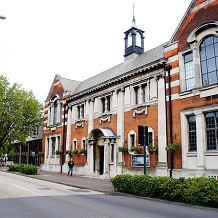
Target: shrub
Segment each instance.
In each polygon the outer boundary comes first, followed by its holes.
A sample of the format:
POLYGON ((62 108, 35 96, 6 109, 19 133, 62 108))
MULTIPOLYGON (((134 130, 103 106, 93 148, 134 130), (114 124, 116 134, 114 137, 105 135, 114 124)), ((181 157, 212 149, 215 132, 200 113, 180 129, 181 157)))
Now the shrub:
POLYGON ((144 197, 151 197, 163 199, 171 201, 181 202, 196 205, 218 208, 218 181, 214 179, 201 177, 197 178, 187 178, 189 179, 181 178, 177 179, 166 177, 152 177, 148 175, 133 175, 135 176, 127 175, 118 175, 111 179, 111 181, 115 189, 115 190, 144 197))
POLYGON ((14 164, 9 166, 9 171, 18 172, 23 173, 29 175, 36 175, 37 173, 37 167, 33 165, 27 164, 14 164))

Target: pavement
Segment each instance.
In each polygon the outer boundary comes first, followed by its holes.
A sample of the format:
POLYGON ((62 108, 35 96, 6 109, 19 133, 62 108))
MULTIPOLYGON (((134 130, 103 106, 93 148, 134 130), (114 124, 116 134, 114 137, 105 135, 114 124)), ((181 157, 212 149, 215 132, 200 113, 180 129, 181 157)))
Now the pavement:
MULTIPOLYGON (((71 176, 69 176, 65 173, 43 171, 39 169, 38 168, 37 175, 25 175, 21 174, 21 175, 26 176, 37 179, 47 181, 54 182, 56 183, 70 186, 98 191, 105 193, 110 193, 114 192, 114 189, 112 184, 109 179, 105 179, 101 178, 98 176, 92 176, 78 175, 74 174, 71 176)), ((6 167, 0 167, 1 172, 2 171, 6 171, 6 167)))

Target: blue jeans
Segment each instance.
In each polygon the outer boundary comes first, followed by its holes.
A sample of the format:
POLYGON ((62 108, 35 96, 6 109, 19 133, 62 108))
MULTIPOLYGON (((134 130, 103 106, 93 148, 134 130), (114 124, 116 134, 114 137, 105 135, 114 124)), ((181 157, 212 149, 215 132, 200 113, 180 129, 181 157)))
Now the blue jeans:
POLYGON ((72 168, 70 167, 69 168, 68 175, 69 177, 69 173, 72 177, 73 170, 73 166, 72 168))

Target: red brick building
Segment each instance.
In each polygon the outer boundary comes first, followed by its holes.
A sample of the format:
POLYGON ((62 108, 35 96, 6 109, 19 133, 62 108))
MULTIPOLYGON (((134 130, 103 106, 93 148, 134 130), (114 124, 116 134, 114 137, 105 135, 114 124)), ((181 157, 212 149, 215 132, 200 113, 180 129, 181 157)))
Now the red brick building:
POLYGON ((138 174, 143 174, 143 164, 144 148, 140 145, 141 151, 137 151, 139 135, 138 126, 148 126, 148 139, 150 147, 158 148, 158 150, 150 154, 147 146, 148 162, 147 173, 155 175, 170 175, 174 167, 173 176, 218 176, 218 58, 218 24, 218 0, 193 0, 169 42, 159 46, 149 51, 144 52, 144 40, 143 31, 136 27, 134 16, 131 28, 125 32, 125 58, 124 62, 93 77, 81 82, 69 80, 56 76, 46 101, 45 112, 43 147, 45 156, 42 169, 47 170, 67 172, 68 151, 74 151, 75 173, 89 175, 93 174, 108 177, 123 173, 138 174), (178 144, 178 149, 172 154, 166 150, 167 144, 178 144), (86 149, 87 154, 75 154, 86 149), (57 151, 63 151, 66 155, 61 155, 57 151), (124 152, 126 146, 128 151, 124 152))

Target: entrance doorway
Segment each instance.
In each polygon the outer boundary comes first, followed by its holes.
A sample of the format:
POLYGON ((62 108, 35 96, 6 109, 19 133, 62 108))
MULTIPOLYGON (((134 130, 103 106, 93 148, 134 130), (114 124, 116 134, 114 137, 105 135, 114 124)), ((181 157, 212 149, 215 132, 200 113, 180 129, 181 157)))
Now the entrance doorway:
POLYGON ((99 172, 100 175, 103 175, 104 171, 104 146, 99 146, 99 152, 100 158, 99 156, 100 161, 99 172))

